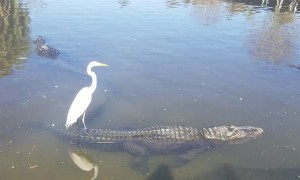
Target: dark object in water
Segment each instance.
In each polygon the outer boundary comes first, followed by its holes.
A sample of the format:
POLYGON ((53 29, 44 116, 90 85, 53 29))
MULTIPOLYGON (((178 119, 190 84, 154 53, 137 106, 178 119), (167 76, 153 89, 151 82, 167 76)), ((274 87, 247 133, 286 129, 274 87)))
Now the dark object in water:
POLYGON ((294 69, 300 70, 300 66, 298 66, 294 64, 289 64, 289 67, 296 68, 294 69))
POLYGON ((38 38, 33 42, 36 46, 36 48, 34 50, 35 54, 37 54, 39 56, 48 58, 52 59, 56 59, 57 57, 60 53, 58 50, 50 46, 46 45, 46 42, 42 36, 38 36, 38 38))

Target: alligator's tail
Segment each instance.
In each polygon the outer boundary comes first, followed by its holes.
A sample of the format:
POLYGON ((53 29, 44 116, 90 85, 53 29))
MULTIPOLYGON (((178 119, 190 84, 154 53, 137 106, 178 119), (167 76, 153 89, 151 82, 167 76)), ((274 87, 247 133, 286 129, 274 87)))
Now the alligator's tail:
POLYGON ((36 122, 30 121, 32 122, 26 122, 19 124, 7 129, 1 131, 0 136, 0 138, 4 138, 7 137, 15 135, 13 134, 16 133, 21 133, 21 135, 24 131, 24 133, 33 132, 45 131, 47 126, 46 125, 45 123, 41 122, 36 122))
POLYGON ((74 128, 76 127, 69 128, 67 131, 64 126, 62 126, 60 127, 54 124, 44 123, 46 122, 42 122, 37 124, 32 124, 37 128, 41 130, 48 131, 50 133, 54 136, 58 137, 60 139, 69 141, 72 140, 78 139, 78 132, 81 130, 79 129, 74 128))
POLYGON ((63 128, 59 128, 53 124, 49 124, 44 122, 39 122, 32 121, 28 122, 25 122, 8 129, 5 130, 0 133, 0 138, 3 137, 9 136, 13 134, 15 132, 21 133, 24 132, 24 133, 33 132, 47 131, 55 135, 64 136, 68 135, 67 134, 67 131, 63 128))

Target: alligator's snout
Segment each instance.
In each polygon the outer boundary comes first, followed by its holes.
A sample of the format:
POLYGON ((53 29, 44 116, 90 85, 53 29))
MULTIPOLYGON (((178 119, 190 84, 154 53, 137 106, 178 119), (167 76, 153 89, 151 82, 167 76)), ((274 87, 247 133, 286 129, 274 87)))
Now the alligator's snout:
POLYGON ((254 137, 254 138, 263 134, 263 132, 264 132, 262 128, 256 127, 252 128, 251 128, 246 131, 247 134, 248 132, 249 136, 250 137, 254 137))
POLYGON ((257 128, 257 133, 258 135, 262 135, 264 131, 263 130, 262 128, 257 128))
POLYGON ((244 133, 242 130, 241 133, 241 134, 244 134, 240 136, 242 137, 245 136, 243 137, 255 138, 262 135, 264 131, 262 128, 256 127, 248 127, 244 129, 244 133))

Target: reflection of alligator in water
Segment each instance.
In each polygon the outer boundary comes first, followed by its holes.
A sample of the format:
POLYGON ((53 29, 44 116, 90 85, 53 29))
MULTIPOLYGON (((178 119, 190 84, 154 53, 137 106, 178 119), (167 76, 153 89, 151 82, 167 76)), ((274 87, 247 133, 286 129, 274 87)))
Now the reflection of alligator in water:
POLYGON ((71 141, 80 141, 87 145, 90 144, 94 144, 96 148, 103 150, 115 151, 118 150, 124 150, 138 158, 133 160, 132 167, 144 173, 148 171, 148 169, 143 161, 149 157, 149 152, 163 153, 176 152, 184 152, 185 154, 181 155, 175 165, 178 166, 187 162, 195 157, 198 153, 207 151, 214 148, 219 145, 233 144, 237 144, 245 142, 249 140, 254 139, 264 132, 261 128, 246 126, 237 127, 233 126, 222 126, 210 128, 202 128, 200 129, 191 127, 173 126, 158 126, 136 130, 128 130, 124 131, 118 130, 86 129, 77 129, 73 127, 67 130, 58 128, 54 126, 49 128, 53 130, 55 134, 59 134, 71 141))
POLYGON ((39 56, 48 58, 52 59, 56 59, 60 52, 56 49, 50 46, 46 45, 46 42, 42 36, 40 36, 33 42, 36 46, 36 48, 34 50, 35 54, 37 54, 39 56))

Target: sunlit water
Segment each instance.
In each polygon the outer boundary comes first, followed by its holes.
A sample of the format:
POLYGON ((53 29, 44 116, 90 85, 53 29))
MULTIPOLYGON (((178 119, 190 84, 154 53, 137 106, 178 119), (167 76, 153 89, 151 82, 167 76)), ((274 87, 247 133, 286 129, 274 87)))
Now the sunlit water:
POLYGON ((299 65, 300 32, 298 5, 299 1, 244 1, 240 2, 212 0, 179 1, 175 0, 164 1, 154 0, 146 1, 132 0, 108 1, 91 0, 85 1, 31 0, 15 1, 11 0, 1 4, 0 93, 0 179, 91 179, 93 172, 83 171, 75 165, 69 155, 69 150, 77 152, 76 145, 70 145, 46 131, 24 127, 29 122, 43 122, 54 123, 58 126, 64 126, 69 107, 76 94, 81 88, 90 84, 90 77, 85 74, 86 65, 92 60, 97 60, 110 66, 95 68, 99 83, 86 116, 86 125, 91 128, 108 128, 113 129, 140 128, 156 125, 181 125, 199 127, 207 127, 225 125, 249 125, 264 128, 264 135, 258 139, 242 144, 225 147, 202 154, 187 164, 177 168, 167 166, 175 157, 164 155, 156 155, 149 158, 150 172, 143 176, 129 167, 130 155, 125 152, 103 152, 88 148, 84 149, 93 163, 98 165, 99 169, 98 179, 154 179, 158 176, 173 179, 300 179, 300 82, 300 71, 289 66, 289 64, 299 65), (61 53, 56 61, 34 55, 32 41, 40 35, 44 36, 48 44, 60 50, 61 53))

